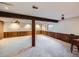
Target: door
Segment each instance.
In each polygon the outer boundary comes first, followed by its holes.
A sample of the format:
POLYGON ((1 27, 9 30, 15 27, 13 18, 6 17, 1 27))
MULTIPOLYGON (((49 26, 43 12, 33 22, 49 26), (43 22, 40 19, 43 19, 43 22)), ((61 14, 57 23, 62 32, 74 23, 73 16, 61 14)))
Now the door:
POLYGON ((4 36, 3 31, 3 24, 4 24, 1 20, 0 22, 0 38, 1 40, 4 36))

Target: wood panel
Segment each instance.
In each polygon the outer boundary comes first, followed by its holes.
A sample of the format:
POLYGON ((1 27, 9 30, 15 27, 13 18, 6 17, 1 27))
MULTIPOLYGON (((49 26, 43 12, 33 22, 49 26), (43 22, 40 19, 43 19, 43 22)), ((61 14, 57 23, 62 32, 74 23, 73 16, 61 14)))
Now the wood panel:
POLYGON ((0 39, 2 39, 4 37, 3 32, 3 28, 4 22, 0 21, 0 39))
POLYGON ((15 37, 24 36, 31 35, 31 31, 22 31, 20 32, 4 32, 4 38, 15 37))
MULTIPOLYGON (((67 42, 70 42, 70 38, 69 40, 70 34, 59 33, 55 32, 51 32, 45 31, 41 31, 41 34, 47 35, 54 38, 67 42)), ((76 39, 79 38, 79 36, 75 35, 75 38, 72 39, 76 39)))
MULTIPOLYGON (((47 35, 54 38, 67 42, 69 42, 69 38, 70 34, 58 33, 54 32, 42 31, 36 31, 35 34, 40 34, 47 35)), ((32 35, 32 32, 30 31, 23 31, 19 32, 4 32, 4 38, 11 37, 23 36, 32 35)), ((79 38, 79 36, 76 35, 76 38, 79 38)))
MULTIPOLYGON (((17 32, 4 32, 4 38, 15 37, 23 36, 32 35, 32 32, 30 31, 21 31, 17 32)), ((36 34, 41 34, 40 31, 36 31, 36 34)))

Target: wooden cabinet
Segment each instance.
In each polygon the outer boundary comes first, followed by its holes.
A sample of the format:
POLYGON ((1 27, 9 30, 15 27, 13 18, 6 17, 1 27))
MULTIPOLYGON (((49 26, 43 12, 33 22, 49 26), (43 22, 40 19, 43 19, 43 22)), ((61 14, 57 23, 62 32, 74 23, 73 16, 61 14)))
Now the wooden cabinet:
POLYGON ((3 21, 0 21, 0 41, 4 36, 3 32, 3 28, 4 22, 3 21))

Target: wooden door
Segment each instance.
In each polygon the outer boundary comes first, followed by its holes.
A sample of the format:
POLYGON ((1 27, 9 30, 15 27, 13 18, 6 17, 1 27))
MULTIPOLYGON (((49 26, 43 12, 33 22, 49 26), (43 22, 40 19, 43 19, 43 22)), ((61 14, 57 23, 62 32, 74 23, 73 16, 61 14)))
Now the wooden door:
POLYGON ((4 36, 3 31, 3 26, 4 24, 1 20, 0 22, 0 38, 1 40, 4 36))

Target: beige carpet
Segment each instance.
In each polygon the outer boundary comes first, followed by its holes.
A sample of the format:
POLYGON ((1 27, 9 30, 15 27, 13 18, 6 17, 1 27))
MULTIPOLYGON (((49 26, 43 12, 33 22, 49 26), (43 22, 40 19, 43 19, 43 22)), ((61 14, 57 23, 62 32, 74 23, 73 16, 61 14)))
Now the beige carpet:
POLYGON ((31 36, 26 36, 13 38, 9 38, 1 40, 0 41, 0 56, 8 56, 12 57, 10 56, 17 57, 72 57, 79 56, 79 53, 78 53, 76 48, 74 46, 74 50, 72 54, 70 51, 70 45, 71 44, 67 43, 64 42, 50 37, 42 35, 37 35, 36 38, 36 46, 35 47, 31 47, 31 36))
POLYGON ((50 37, 42 35, 38 35, 36 38, 36 47, 31 48, 28 50, 27 50, 22 53, 18 55, 15 56, 20 56, 27 57, 25 56, 32 57, 74 57, 79 56, 79 54, 76 54, 79 52, 76 51, 73 53, 70 52, 70 45, 71 44, 67 43, 64 42, 50 37))

